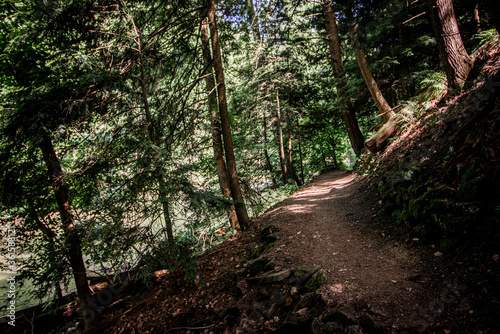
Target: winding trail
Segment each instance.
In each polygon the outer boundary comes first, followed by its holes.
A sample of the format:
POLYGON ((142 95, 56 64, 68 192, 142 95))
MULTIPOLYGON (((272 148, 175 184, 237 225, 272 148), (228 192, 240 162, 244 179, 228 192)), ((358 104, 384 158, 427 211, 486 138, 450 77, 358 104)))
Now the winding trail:
POLYGON ((437 317, 439 310, 429 310, 436 297, 430 288, 436 274, 429 270, 429 260, 422 261, 421 253, 401 242, 403 232, 389 223, 390 218, 379 213, 379 204, 374 196, 365 192, 361 182, 353 182, 357 176, 344 171, 336 171, 316 177, 305 189, 296 193, 267 212, 261 218, 263 223, 276 222, 280 228, 279 239, 270 256, 277 265, 277 270, 304 265, 318 265, 327 271, 328 280, 322 291, 324 299, 337 304, 360 303, 369 307, 372 313, 386 326, 397 328, 423 328, 437 317))

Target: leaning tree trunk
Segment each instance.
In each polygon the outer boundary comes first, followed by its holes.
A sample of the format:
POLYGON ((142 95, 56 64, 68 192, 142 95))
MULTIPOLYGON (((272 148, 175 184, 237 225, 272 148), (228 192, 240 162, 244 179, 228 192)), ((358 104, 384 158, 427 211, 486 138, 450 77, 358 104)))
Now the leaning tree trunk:
POLYGON ((277 125, 279 145, 279 155, 283 181, 284 185, 286 185, 288 181, 288 172, 286 162, 284 146, 283 133, 282 128, 281 115, 279 95, 279 91, 280 90, 276 89, 276 93, 277 115, 277 125))
POLYGON ((92 293, 88 284, 86 269, 82 254, 80 238, 77 228, 75 225, 74 212, 70 202, 69 193, 69 188, 51 140, 48 134, 44 132, 41 146, 43 157, 48 170, 48 174, 50 182, 55 194, 56 201, 58 205, 59 212, 65 237, 65 246, 72 270, 77 290, 79 303, 82 312, 85 329, 89 329, 93 325, 96 319, 96 315, 95 311, 92 307, 92 293))
MULTIPOLYGON (((217 115, 218 108, 217 103, 217 97, 215 93, 216 84, 213 76, 211 73, 213 69, 212 63, 212 59, 210 51, 210 42, 208 30, 208 23, 207 19, 204 19, 201 25, 201 33, 203 57, 204 66, 209 74, 205 77, 206 83, 206 89, 209 93, 208 100, 208 107, 212 122, 212 138, 215 164, 221 191, 224 197, 230 200, 232 196, 224 155, 220 125, 217 115)), ((228 216, 231 226, 236 229, 240 229, 234 206, 231 202, 227 207, 228 216)))
POLYGON ((356 58, 367 87, 383 119, 383 125, 377 133, 365 142, 365 146, 370 152, 374 153, 382 149, 385 145, 387 139, 394 135, 398 128, 398 118, 393 110, 386 101, 375 80, 368 66, 365 55, 359 42, 357 28, 351 11, 346 11, 351 25, 351 40, 356 52, 356 58))
POLYGON ((341 54, 339 37, 335 14, 330 1, 330 3, 323 3, 323 5, 326 21, 326 30, 328 35, 330 55, 334 77, 341 80, 336 86, 338 96, 343 100, 346 105, 342 113, 343 120, 346 126, 351 145, 356 155, 359 157, 364 146, 364 139, 358 124, 355 114, 354 108, 349 98, 343 98, 342 91, 346 87, 346 82, 344 81, 345 75, 341 54))
POLYGON ((241 230, 245 230, 249 225, 249 220, 248 215, 242 194, 237 173, 232 137, 227 104, 225 81, 222 62, 221 52, 216 20, 214 0, 207 0, 209 24, 211 35, 212 48, 214 68, 216 76, 218 100, 219 104, 219 111, 222 129, 222 133, 227 166, 230 178, 230 186, 235 208, 241 230))
POLYGON ((440 59, 443 65, 447 77, 449 90, 460 91, 464 83, 473 64, 473 61, 466 51, 460 34, 457 22, 455 17, 452 0, 429 0, 429 7, 432 23, 436 38, 440 59))

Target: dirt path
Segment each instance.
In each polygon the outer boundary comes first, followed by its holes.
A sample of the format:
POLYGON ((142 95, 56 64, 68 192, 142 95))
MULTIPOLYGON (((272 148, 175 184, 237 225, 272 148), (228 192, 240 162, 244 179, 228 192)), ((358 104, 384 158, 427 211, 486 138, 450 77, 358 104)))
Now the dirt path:
MULTIPOLYGON (((272 221, 280 225, 279 239, 270 256, 279 269, 304 265, 318 265, 327 271, 328 280, 322 291, 325 300, 336 304, 361 303, 367 305, 376 316, 387 326, 398 328, 426 328, 443 310, 431 309, 436 303, 436 287, 430 288, 431 281, 435 280, 436 273, 429 270, 429 263, 421 260, 421 252, 417 252, 401 241, 401 233, 398 229, 386 222, 389 218, 380 214, 375 198, 364 193, 361 183, 353 182, 356 176, 343 171, 335 171, 318 177, 305 189, 288 198, 260 218, 266 223, 272 221)), ((449 287, 451 293, 457 287, 449 287)))
MULTIPOLYGON (((203 286, 186 284, 182 278, 166 277, 158 287, 146 293, 137 301, 109 313, 108 319, 121 318, 106 333, 192 333, 192 329, 206 333, 241 333, 250 334, 273 333, 332 333, 326 329, 329 315, 341 312, 348 320, 335 320, 343 325, 333 333, 394 333, 405 334, 430 333, 495 333, 498 299, 495 294, 498 278, 495 270, 471 272, 470 268, 481 256, 475 252, 468 263, 456 254, 439 256, 432 245, 408 241, 404 230, 391 224, 391 218, 381 214, 377 195, 364 188, 363 182, 355 182, 355 176, 341 170, 316 177, 307 187, 274 206, 255 220, 251 228, 235 237, 228 239, 200 259, 199 279, 204 282, 203 286), (317 265, 327 272, 327 281, 317 294, 309 292, 302 286, 293 294, 293 283, 282 280, 273 284, 263 283, 248 273, 249 262, 258 255, 250 255, 256 246, 262 246, 262 227, 272 222, 280 229, 270 252, 264 255, 276 265, 275 272, 286 269, 296 269, 304 265, 317 265), (367 317, 375 327, 366 324, 367 317)), ((272 272, 259 272, 259 275, 268 275, 272 272)))

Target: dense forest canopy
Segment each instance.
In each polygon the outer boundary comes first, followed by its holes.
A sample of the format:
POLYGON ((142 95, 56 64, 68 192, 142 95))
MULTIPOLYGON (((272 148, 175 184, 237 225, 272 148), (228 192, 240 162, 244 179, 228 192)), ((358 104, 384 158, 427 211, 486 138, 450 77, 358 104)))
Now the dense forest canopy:
POLYGON ((32 280, 37 298, 58 299, 75 282, 87 327, 96 318, 88 301, 91 296, 87 277, 106 274, 113 281, 124 270, 139 270, 145 280, 157 269, 183 270, 192 277, 195 265, 192 259, 226 237, 249 227, 252 218, 320 173, 335 169, 352 168, 360 156, 382 151, 394 135, 417 121, 424 111, 438 99, 450 100, 467 87, 467 78, 474 62, 474 52, 482 45, 498 37, 498 9, 494 0, 294 1, 235 0, 225 1, 141 1, 137 0, 75 1, 1 1, 0 148, 1 217, 4 227, 15 225, 17 253, 29 255, 16 266, 22 278, 32 280))

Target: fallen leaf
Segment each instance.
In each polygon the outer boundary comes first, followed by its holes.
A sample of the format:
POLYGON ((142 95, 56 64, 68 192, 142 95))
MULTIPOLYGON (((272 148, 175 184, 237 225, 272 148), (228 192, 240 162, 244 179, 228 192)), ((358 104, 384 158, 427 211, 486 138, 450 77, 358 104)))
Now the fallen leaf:
POLYGON ((498 254, 494 254, 493 257, 492 257, 495 262, 498 262, 500 259, 500 255, 498 254))

